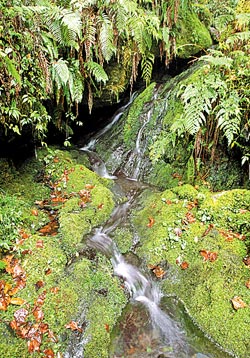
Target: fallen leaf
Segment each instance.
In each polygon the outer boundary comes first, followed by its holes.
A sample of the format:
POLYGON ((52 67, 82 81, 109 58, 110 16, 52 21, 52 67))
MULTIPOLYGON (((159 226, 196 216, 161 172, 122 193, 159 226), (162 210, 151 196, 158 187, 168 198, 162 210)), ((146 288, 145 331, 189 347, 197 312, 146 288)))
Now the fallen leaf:
POLYGON ((55 355, 52 349, 46 349, 42 352, 46 355, 42 358, 54 358, 55 356, 55 355))
POLYGON ((250 278, 245 284, 245 285, 249 290, 250 288, 250 278))
POLYGON ((49 290, 53 293, 56 294, 59 292, 60 288, 58 287, 53 287, 49 290))
POLYGON ((36 247, 39 248, 43 248, 44 247, 44 243, 43 240, 38 240, 36 243, 36 247))
POLYGON ((98 205, 98 209, 100 210, 103 209, 104 205, 103 203, 102 203, 98 205))
POLYGON ((77 330, 77 331, 81 332, 83 331, 82 328, 79 327, 77 322, 73 321, 70 321, 69 323, 65 325, 65 328, 71 329, 73 331, 77 330))
POLYGON ((247 256, 243 258, 243 260, 244 264, 248 267, 250 267, 250 256, 247 256))
POLYGON ((35 285, 36 290, 38 290, 43 287, 45 286, 45 282, 40 280, 41 281, 37 281, 35 285))
POLYGON ((36 209, 32 209, 31 212, 32 215, 34 216, 38 216, 38 210, 36 209))
POLYGON ((36 322, 42 321, 44 317, 44 314, 40 307, 36 306, 35 308, 34 306, 33 312, 32 310, 33 315, 35 318, 36 322))
POLYGON ((212 262, 216 260, 218 256, 219 255, 215 252, 213 252, 206 250, 200 250, 201 257, 202 255, 204 259, 204 261, 208 261, 212 262))
POLYGON ((10 303, 16 305, 21 305, 25 303, 26 301, 24 299, 16 297, 12 297, 10 300, 10 303))
POLYGON ((148 267, 153 272, 157 278, 161 278, 167 273, 158 265, 153 265, 149 264, 148 267))
POLYGON ((85 187, 86 189, 90 190, 94 188, 96 186, 91 184, 86 184, 85 187))
POLYGON ((188 262, 184 261, 180 264, 181 269, 186 270, 189 266, 188 262))
POLYGON ((109 324, 105 324, 105 329, 108 333, 110 329, 109 324))
POLYGON ((149 223, 146 225, 150 228, 154 225, 155 221, 153 217, 149 217, 149 219, 148 217, 149 223))
POLYGON ((239 296, 235 296, 232 300, 231 298, 232 305, 233 303, 233 307, 235 310, 239 310, 238 309, 247 307, 247 305, 239 296))
POLYGON ((17 325, 20 325, 26 322, 26 317, 27 317, 29 313, 27 309, 21 308, 19 310, 15 311, 14 316, 15 319, 17 323, 17 325))

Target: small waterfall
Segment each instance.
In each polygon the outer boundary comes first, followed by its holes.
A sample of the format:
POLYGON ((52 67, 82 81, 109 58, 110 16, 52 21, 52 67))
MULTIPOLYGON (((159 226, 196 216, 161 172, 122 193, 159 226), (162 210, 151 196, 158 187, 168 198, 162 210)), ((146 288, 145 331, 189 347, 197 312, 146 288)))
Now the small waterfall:
MULTIPOLYGON (((88 239, 88 245, 100 251, 110 258, 114 269, 114 274, 122 279, 132 301, 135 302, 140 302, 149 312, 152 324, 155 330, 158 330, 161 337, 164 343, 172 348, 173 357, 183 357, 188 357, 187 352, 187 347, 183 333, 175 321, 164 312, 159 306, 162 294, 159 288, 155 282, 148 278, 136 267, 131 264, 126 262, 124 258, 120 253, 112 240, 106 233, 99 229, 92 237, 88 239)), ((106 232, 110 230, 106 228, 106 232)))
POLYGON ((118 110, 111 119, 109 123, 102 129, 96 133, 86 145, 80 148, 80 150, 85 151, 90 151, 94 148, 96 144, 103 135, 107 132, 113 127, 115 123, 117 123, 122 116, 126 108, 133 102, 137 95, 137 94, 138 93, 134 92, 127 103, 118 110))

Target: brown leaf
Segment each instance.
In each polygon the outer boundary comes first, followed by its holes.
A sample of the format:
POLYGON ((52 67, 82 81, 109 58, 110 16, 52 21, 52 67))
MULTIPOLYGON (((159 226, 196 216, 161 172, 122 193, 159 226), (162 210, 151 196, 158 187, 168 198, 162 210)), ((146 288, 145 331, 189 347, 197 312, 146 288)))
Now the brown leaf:
POLYGON ((148 217, 149 223, 146 225, 150 228, 154 225, 155 221, 153 217, 149 217, 149 219, 148 217))
POLYGON ((43 240, 37 240, 36 245, 37 248, 43 248, 44 247, 44 243, 43 240))
POLYGON ((190 223, 194 223, 196 220, 194 216, 191 212, 187 212, 185 216, 189 224, 190 223))
POLYGON ((235 310, 239 310, 238 309, 247 307, 247 305, 239 296, 235 296, 232 300, 231 298, 232 305, 233 303, 233 307, 235 310))
POLYGON ((103 209, 104 205, 104 203, 100 203, 98 206, 99 211, 100 210, 103 209))
POLYGON ((41 280, 39 281, 37 281, 35 285, 36 290, 38 290, 43 287, 45 286, 45 282, 41 280))
POLYGON ((213 252, 206 250, 200 250, 201 257, 202 255, 204 259, 204 261, 208 261, 212 262, 216 260, 218 256, 219 255, 215 252, 213 252))
POLYGON ((46 349, 42 352, 46 355, 42 358, 54 358, 55 356, 55 355, 52 349, 46 349))
POLYGON ((38 297, 36 301, 35 302, 35 306, 41 306, 43 305, 46 298, 46 291, 43 291, 38 297))
POLYGON ((105 324, 105 329, 108 333, 110 330, 109 324, 105 324))
POLYGON ((250 278, 247 282, 246 280, 245 286, 249 289, 250 289, 250 278))
POLYGON ((65 329, 66 328, 73 330, 73 331, 78 330, 80 332, 84 331, 82 330, 83 329, 79 327, 77 322, 73 321, 70 321, 69 323, 65 325, 65 329))
POLYGON ((34 306, 33 312, 32 310, 33 315, 35 318, 36 322, 42 321, 44 317, 44 314, 40 307, 36 306, 35 308, 34 306))
POLYGON ((90 190, 94 188, 96 186, 91 184, 86 184, 85 187, 87 190, 90 190))
POLYGON ((31 213, 33 216, 38 216, 38 214, 39 214, 37 209, 33 209, 32 208, 31 213))
POLYGON ((60 288, 58 287, 53 287, 49 290, 53 293, 56 294, 59 292, 60 288))
POLYGON ((186 270, 189 266, 188 262, 184 261, 180 264, 181 269, 186 270))

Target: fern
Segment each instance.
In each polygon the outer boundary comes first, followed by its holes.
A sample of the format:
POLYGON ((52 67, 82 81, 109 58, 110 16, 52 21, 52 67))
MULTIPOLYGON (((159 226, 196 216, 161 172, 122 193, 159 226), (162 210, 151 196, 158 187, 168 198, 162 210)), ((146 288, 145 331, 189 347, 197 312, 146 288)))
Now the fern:
POLYGON ((106 82, 108 79, 108 77, 102 66, 101 66, 97 63, 93 61, 88 61, 90 62, 86 62, 85 65, 86 69, 94 76, 96 81, 106 83, 106 82))
POLYGON ((149 85, 152 74, 153 67, 154 61, 154 54, 149 53, 147 56, 143 56, 142 59, 141 63, 142 73, 142 77, 145 81, 147 86, 149 85))
POLYGON ((219 106, 217 107, 218 111, 216 115, 218 122, 218 128, 222 130, 228 142, 228 145, 232 144, 233 141, 236 135, 238 135, 240 131, 241 120, 242 116, 242 112, 240 106, 240 99, 237 92, 234 91, 229 94, 229 96, 225 98, 221 101, 219 106))
POLYGON ((102 13, 100 16, 101 24, 100 28, 99 37, 100 45, 103 57, 108 62, 116 51, 116 47, 113 44, 113 29, 112 22, 111 22, 106 14, 102 13))
POLYGON ((68 66, 67 61, 63 60, 64 59, 60 59, 52 65, 52 78, 56 84, 58 88, 62 88, 61 87, 66 85, 69 79, 69 70, 68 66))

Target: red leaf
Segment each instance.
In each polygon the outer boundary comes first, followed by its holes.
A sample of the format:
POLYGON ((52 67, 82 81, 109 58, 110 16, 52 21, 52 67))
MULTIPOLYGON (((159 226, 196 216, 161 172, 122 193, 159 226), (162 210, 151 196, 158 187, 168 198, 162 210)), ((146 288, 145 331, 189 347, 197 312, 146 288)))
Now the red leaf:
POLYGON ((37 290, 45 286, 45 282, 40 280, 41 281, 37 281, 35 285, 36 290, 37 290))
POLYGON ((60 288, 58 287, 53 287, 49 290, 53 293, 56 294, 59 292, 60 288))
POLYGON ((108 333, 110 329, 109 324, 105 324, 105 329, 108 333))

